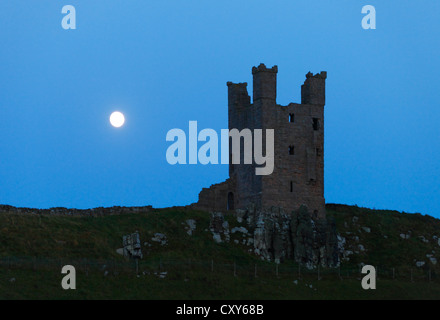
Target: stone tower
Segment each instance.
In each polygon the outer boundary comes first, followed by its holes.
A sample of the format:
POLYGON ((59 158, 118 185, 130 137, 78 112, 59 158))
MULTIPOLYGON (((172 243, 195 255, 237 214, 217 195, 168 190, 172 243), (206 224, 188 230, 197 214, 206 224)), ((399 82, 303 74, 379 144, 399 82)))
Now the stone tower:
MULTIPOLYGON (((301 87, 301 104, 291 103, 286 106, 278 105, 276 101, 276 83, 278 67, 267 68, 264 64, 252 68, 253 80, 253 98, 251 102, 247 89, 247 83, 227 83, 228 91, 228 123, 229 129, 237 128, 240 132, 244 128, 255 129, 274 129, 274 169, 271 175, 255 175, 256 164, 229 164, 229 178, 224 182, 204 189, 200 192, 197 207, 208 210, 223 211, 246 207, 252 203, 259 207, 267 208, 272 206, 281 207, 288 212, 298 209, 302 205, 306 205, 314 218, 325 218, 324 181, 324 121, 325 87, 326 71, 315 75, 309 72, 304 83, 301 87)), ((265 150, 265 142, 262 149, 265 150)))

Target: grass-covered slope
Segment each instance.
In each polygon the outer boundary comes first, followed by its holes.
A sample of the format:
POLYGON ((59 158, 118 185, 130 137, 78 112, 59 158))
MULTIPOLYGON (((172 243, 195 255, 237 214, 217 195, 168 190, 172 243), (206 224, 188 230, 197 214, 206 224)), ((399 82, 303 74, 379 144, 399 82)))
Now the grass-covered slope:
POLYGON ((389 268, 405 267, 438 270, 440 263, 440 220, 427 215, 401 213, 396 211, 382 210, 375 210, 353 206, 327 204, 327 217, 333 217, 336 221, 338 234, 346 240, 345 251, 350 251, 354 253, 348 256, 349 260, 342 258, 342 263, 356 264, 362 263, 389 268), (424 265, 417 268, 417 262, 424 265))
MULTIPOLYGON (((110 298, 163 299, 279 299, 422 298, 440 299, 440 280, 437 276, 440 246, 437 238, 440 234, 440 221, 428 216, 373 210, 351 206, 328 204, 328 216, 335 219, 339 236, 344 249, 341 269, 307 271, 289 260, 279 265, 262 261, 249 250, 253 247, 245 240, 250 237, 240 232, 231 233, 229 242, 216 243, 209 229, 210 217, 209 213, 180 208, 141 211, 137 213, 96 217, 19 214, 4 211, 0 213, 0 298, 85 298, 89 299, 110 298), (137 267, 115 251, 122 246, 122 235, 139 231, 144 257, 137 267), (359 267, 361 263, 379 266, 379 277, 376 290, 363 290, 360 285, 359 267), (77 270, 77 289, 65 291, 61 287, 61 267, 65 264, 73 264, 77 270), (157 232, 166 235, 166 243, 156 242, 152 240, 157 232), (188 219, 196 220, 196 227, 192 234, 188 234, 188 219), (394 280, 389 272, 395 267, 394 280), (424 262, 423 266, 417 267, 416 262, 424 262)), ((226 215, 230 229, 241 226, 233 215, 226 215)))
MULTIPOLYGON (((0 213, 0 257, 12 256, 25 257, 67 258, 108 259, 124 260, 115 250, 122 247, 122 236, 139 231, 141 243, 148 242, 149 246, 142 248, 146 260, 159 257, 163 259, 210 259, 214 257, 218 260, 256 260, 255 256, 245 254, 240 247, 224 244, 216 244, 212 239, 212 235, 209 231, 210 214, 204 212, 182 209, 162 209, 134 214, 115 215, 98 217, 34 215, 25 215, 9 214, 5 212, 0 213), (167 245, 161 245, 151 240, 157 232, 166 235, 167 245), (186 230, 188 218, 196 221, 196 229, 190 237, 186 230)), ((237 224, 234 219, 230 218, 232 226, 237 224)))

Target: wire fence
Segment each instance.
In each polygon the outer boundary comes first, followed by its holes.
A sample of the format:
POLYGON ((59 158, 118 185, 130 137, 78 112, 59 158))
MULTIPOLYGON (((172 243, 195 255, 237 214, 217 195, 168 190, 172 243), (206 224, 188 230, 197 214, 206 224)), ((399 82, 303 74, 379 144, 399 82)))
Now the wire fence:
MULTIPOLYGON (((361 273, 361 268, 342 265, 336 268, 324 268, 320 266, 310 269, 300 264, 286 263, 281 264, 262 262, 254 263, 235 261, 216 261, 215 259, 207 260, 156 258, 139 260, 103 259, 61 259, 34 257, 2 257, 0 261, 0 269, 7 270, 22 269, 38 271, 60 271, 64 265, 73 265, 77 271, 87 275, 100 273, 106 276, 115 276, 123 274, 132 275, 154 275, 160 278, 177 279, 197 275, 205 276, 209 274, 254 279, 258 278, 265 279, 274 278, 295 280, 304 278, 308 279, 327 280, 360 279, 366 275, 361 273)), ((384 279, 406 281, 418 281, 439 282, 438 273, 430 268, 413 268, 405 266, 395 267, 375 266, 377 279, 384 279)))

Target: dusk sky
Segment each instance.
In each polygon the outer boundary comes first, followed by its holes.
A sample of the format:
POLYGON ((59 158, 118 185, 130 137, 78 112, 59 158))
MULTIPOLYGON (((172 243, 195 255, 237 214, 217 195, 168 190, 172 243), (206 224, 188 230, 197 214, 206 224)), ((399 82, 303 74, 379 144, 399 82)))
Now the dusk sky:
POLYGON ((1 0, 0 5, 0 203, 23 207, 49 208, 58 206, 81 208, 118 205, 166 207, 196 202, 201 189, 225 180, 228 175, 228 165, 170 165, 166 160, 166 151, 171 143, 164 140, 168 131, 176 127, 188 132, 188 121, 197 120, 199 128, 227 129, 227 81, 248 83, 248 91, 252 95, 252 67, 264 63, 267 67, 278 66, 278 104, 285 105, 291 102, 301 103, 300 88, 307 72, 327 71, 325 118, 325 197, 327 203, 355 204, 365 207, 423 213, 440 218, 440 15, 439 0, 411 1, 255 1, 250 1, 50 0, 1 0), (363 5, 375 5, 377 16, 377 30, 364 30, 361 26, 363 5), (64 30, 61 26, 63 5, 75 5, 77 30, 64 30), (127 122, 120 128, 111 127, 108 116, 115 110, 123 112, 127 122))

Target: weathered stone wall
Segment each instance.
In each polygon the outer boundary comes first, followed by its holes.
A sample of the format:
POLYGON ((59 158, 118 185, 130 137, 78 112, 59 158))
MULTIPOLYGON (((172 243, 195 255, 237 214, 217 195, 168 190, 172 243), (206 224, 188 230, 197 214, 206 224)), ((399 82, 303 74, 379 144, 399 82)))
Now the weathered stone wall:
POLYGON ((320 218, 325 217, 324 185, 324 156, 323 107, 318 105, 305 105, 292 103, 287 106, 274 106, 274 122, 278 124, 275 130, 275 166, 273 174, 263 177, 263 205, 267 207, 274 206, 280 206, 289 211, 298 209, 300 205, 306 205, 314 216, 320 218), (313 119, 317 119, 319 124, 317 130, 313 130, 313 119), (294 118, 293 122, 289 122, 291 114, 294 118))
MULTIPOLYGON (((240 164, 232 164, 232 146, 230 143, 229 154, 229 176, 235 180, 235 188, 230 191, 234 193, 236 207, 241 208, 245 207, 251 203, 260 200, 256 195, 261 191, 261 179, 255 175, 255 164, 244 164, 244 147, 241 142, 240 149, 240 164)), ((255 109, 250 103, 250 98, 247 89, 247 83, 234 84, 228 81, 228 126, 230 130, 234 128, 239 130, 248 129, 252 130, 256 127, 255 119, 259 118, 255 109)))
POLYGON ((114 215, 125 214, 149 212, 153 209, 152 206, 134 207, 122 207, 118 206, 108 207, 100 207, 89 209, 79 209, 60 207, 56 207, 48 209, 27 208, 23 207, 15 207, 7 205, 0 205, 0 213, 28 214, 60 215, 67 215, 90 216, 95 216, 114 215))
MULTIPOLYGON (((257 128, 266 129, 274 129, 275 136, 274 147, 275 155, 274 170, 271 175, 263 176, 255 176, 255 164, 244 164, 242 156, 239 164, 229 164, 229 174, 234 183, 227 183, 227 187, 217 185, 201 191, 199 203, 204 208, 212 210, 225 210, 227 199, 226 194, 230 192, 234 194, 235 208, 244 208, 251 204, 263 207, 282 207, 288 212, 296 210, 302 205, 307 206, 313 218, 325 218, 324 181, 324 119, 325 87, 326 71, 315 75, 308 73, 305 81, 301 88, 301 100, 302 104, 292 103, 286 106, 276 104, 276 77, 278 70, 277 66, 268 69, 264 64, 252 68, 253 80, 253 101, 252 105, 247 90, 247 83, 227 83, 228 89, 228 120, 229 129, 236 129, 240 131, 246 128, 253 130, 257 128)), ((265 150, 265 140, 263 140, 263 150, 265 150)), ((243 146, 241 146, 241 155, 243 155, 243 146)), ((230 163, 231 161, 231 145, 230 147, 230 163)))
POLYGON ((233 206, 230 208, 228 206, 228 193, 235 190, 235 180, 230 178, 224 182, 217 184, 212 185, 208 188, 203 188, 199 194, 199 198, 197 203, 195 207, 200 210, 215 211, 219 211, 223 212, 229 209, 232 209, 235 207, 235 200, 233 199, 233 203, 230 203, 229 206, 233 206))

